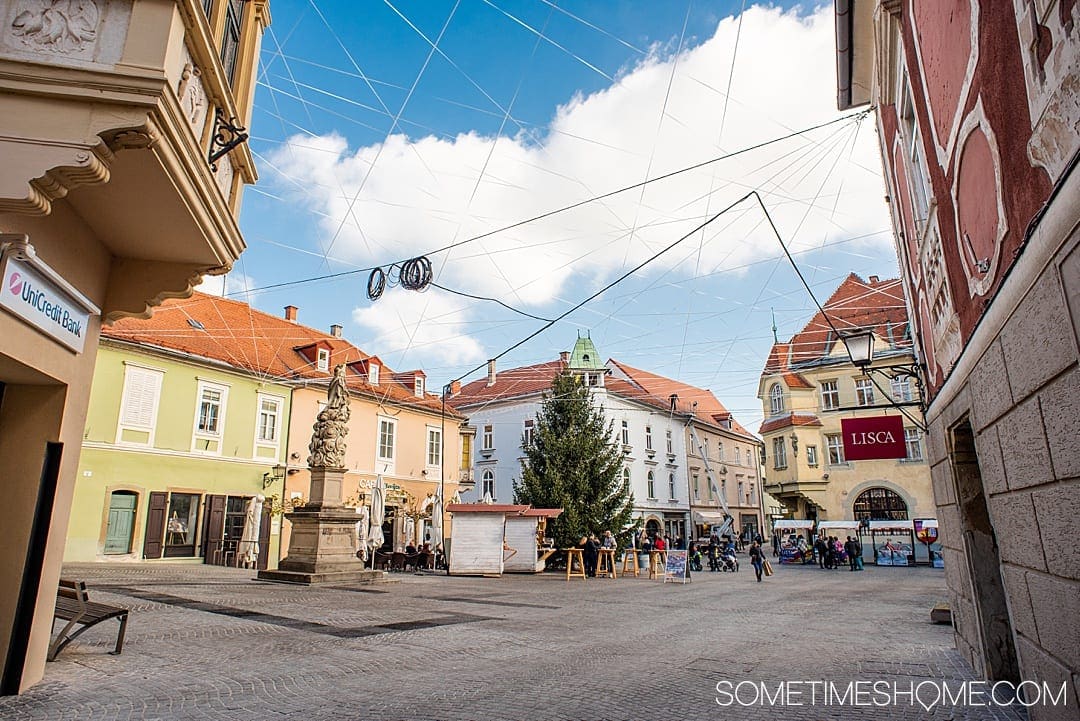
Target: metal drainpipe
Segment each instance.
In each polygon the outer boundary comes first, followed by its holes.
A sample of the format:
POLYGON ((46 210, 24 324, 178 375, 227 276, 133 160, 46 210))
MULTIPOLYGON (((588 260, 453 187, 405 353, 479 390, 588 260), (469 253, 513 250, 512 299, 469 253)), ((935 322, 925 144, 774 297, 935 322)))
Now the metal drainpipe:
MULTIPOLYGON (((285 440, 284 447, 285 458, 284 462, 285 468, 284 478, 282 480, 282 497, 281 501, 284 506, 286 492, 287 480, 289 476, 289 468, 290 454, 289 441, 291 433, 291 422, 293 411, 293 404, 294 400, 295 386, 290 386, 289 397, 289 417, 290 421, 286 426, 285 440)), ((283 531, 284 516, 283 514, 279 528, 279 547, 277 555, 277 559, 279 566, 282 559, 283 547, 282 539, 283 531)))

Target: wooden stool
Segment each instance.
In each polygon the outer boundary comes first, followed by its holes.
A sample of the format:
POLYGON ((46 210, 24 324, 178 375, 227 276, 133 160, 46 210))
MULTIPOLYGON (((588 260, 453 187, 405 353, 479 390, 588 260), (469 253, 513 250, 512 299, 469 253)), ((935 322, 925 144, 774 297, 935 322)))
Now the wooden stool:
POLYGON ((622 572, 625 577, 632 569, 634 577, 639 577, 639 568, 637 555, 637 551, 634 549, 630 549, 624 552, 622 567, 622 572))
POLYGON ((659 578, 663 579, 666 566, 666 551, 660 551, 654 550, 650 552, 649 579, 659 578))
POLYGON ((582 548, 571 548, 566 550, 566 580, 568 581, 573 577, 579 577, 585 580, 586 576, 583 560, 582 548), (575 558, 579 567, 579 572, 573 572, 572 568, 575 558))
POLYGON ((598 561, 596 573, 597 576, 604 575, 609 578, 617 578, 614 561, 615 550, 611 548, 601 548, 598 553, 598 561))

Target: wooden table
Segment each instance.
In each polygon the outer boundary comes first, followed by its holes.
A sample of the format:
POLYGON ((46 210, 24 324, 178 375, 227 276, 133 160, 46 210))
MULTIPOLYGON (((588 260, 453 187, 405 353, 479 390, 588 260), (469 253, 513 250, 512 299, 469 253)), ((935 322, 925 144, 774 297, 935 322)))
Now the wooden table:
POLYGON ((587 578, 585 572, 583 557, 583 553, 581 548, 570 548, 565 550, 566 556, 566 580, 568 581, 573 577, 579 577, 583 579, 587 578), (578 573, 573 571, 573 565, 575 558, 579 569, 578 573))
POLYGON ((631 548, 624 551, 622 566, 622 574, 625 576, 632 571, 635 577, 639 577, 639 569, 636 549, 631 548))
POLYGON ((596 574, 598 577, 602 575, 612 579, 617 578, 615 567, 615 548, 601 548, 598 552, 597 567, 596 574))

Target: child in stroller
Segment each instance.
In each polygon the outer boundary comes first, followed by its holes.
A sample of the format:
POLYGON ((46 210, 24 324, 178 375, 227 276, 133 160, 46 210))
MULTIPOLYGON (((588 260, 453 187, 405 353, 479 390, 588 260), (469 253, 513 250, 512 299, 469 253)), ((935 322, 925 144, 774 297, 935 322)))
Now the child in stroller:
POLYGON ((698 572, 702 571, 702 554, 696 543, 690 542, 688 549, 688 555, 690 570, 693 571, 698 572))
POLYGON ((721 570, 725 572, 737 572, 739 569, 739 564, 736 556, 734 544, 730 542, 724 549, 720 558, 721 564, 721 570))

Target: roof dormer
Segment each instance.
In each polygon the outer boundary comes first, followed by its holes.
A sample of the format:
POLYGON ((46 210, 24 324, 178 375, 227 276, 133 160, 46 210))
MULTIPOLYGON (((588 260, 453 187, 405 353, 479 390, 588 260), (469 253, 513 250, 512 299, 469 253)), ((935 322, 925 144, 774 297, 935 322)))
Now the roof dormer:
POLYGON ((355 361, 349 364, 358 375, 365 377, 369 385, 377 387, 380 383, 380 377, 383 366, 382 361, 376 356, 368 356, 370 357, 355 361))
POLYGON ((400 383, 411 391, 417 398, 424 398, 426 391, 426 374, 420 369, 405 372, 395 373, 394 380, 400 383))
POLYGON ((306 359, 308 365, 321 372, 330 372, 330 363, 332 346, 328 341, 320 339, 310 344, 293 348, 294 350, 306 359))

